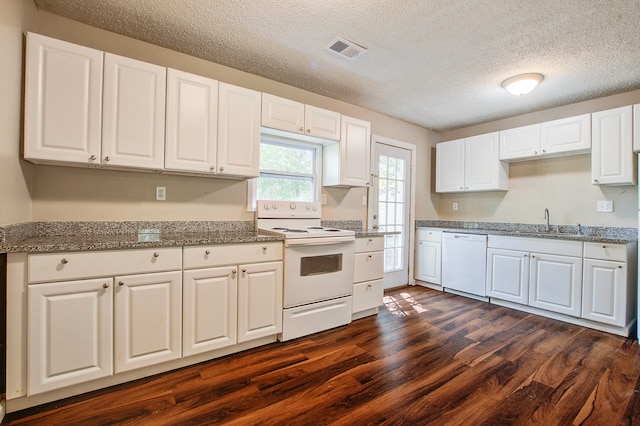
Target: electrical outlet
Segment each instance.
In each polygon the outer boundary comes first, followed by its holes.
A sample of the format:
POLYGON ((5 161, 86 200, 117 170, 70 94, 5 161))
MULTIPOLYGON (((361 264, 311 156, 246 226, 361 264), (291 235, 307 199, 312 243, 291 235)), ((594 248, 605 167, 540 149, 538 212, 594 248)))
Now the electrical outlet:
POLYGON ((458 209, 458 204, 459 203, 456 202, 452 203, 452 209, 453 211, 457 211, 458 209))
POLYGON ((166 199, 166 187, 156 187, 156 200, 159 201, 165 201, 166 199))
POLYGON ((597 203, 596 211, 599 212, 612 212, 613 210, 613 202, 609 200, 598 200, 597 203))

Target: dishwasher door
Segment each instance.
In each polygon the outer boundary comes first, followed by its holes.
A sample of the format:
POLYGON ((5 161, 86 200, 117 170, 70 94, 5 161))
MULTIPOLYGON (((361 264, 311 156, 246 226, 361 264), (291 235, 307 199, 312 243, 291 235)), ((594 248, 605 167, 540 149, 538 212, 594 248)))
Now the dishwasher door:
POLYGON ((445 231, 442 235, 442 287, 475 295, 486 297, 486 259, 487 235, 447 233, 445 231))

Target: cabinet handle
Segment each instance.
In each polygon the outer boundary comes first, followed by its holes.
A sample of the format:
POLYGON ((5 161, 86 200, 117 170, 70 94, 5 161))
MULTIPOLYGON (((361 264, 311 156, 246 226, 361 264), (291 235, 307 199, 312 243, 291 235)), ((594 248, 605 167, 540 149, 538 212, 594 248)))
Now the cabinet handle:
POLYGON ((593 181, 595 182, 593 183, 597 183, 600 181, 596 178, 595 177, 593 181))
POLYGON ((262 249, 264 253, 265 251, 265 254, 267 250, 267 246, 263 246, 262 249))
POLYGON ((125 283, 123 281, 119 281, 118 284, 120 286, 124 286, 125 283))
POLYGON ((624 267, 622 265, 618 265, 617 268, 621 269, 624 267))
POLYGON ((544 149, 543 148, 542 153, 546 153, 546 149, 544 149))
POLYGON ((104 159, 104 161, 108 162, 109 160, 110 162, 110 157, 109 156, 105 156, 104 159))
POLYGON ((309 133, 310 133, 310 129, 307 129, 306 132, 309 133))
POLYGON ((461 187, 458 189, 462 190, 465 188, 461 187))
POLYGON ((300 127, 299 130, 302 132, 304 132, 304 127, 300 127))
POLYGON ((538 155, 538 151, 534 151, 534 155, 538 155))
POLYGON ((242 272, 243 274, 247 272, 247 270, 246 269, 242 269, 242 272))
POLYGON ((523 257, 526 258, 527 256, 527 254, 524 254, 523 257))
POLYGON ((93 161, 96 160, 96 156, 95 155, 91 155, 89 158, 89 160, 93 161))
POLYGON ((210 254, 210 250, 206 249, 208 250, 205 250, 205 254, 208 255, 210 254))
POLYGON ((372 243, 374 241, 372 239, 368 239, 368 243, 372 243))
POLYGON ((105 289, 109 287, 109 284, 107 283, 103 283, 102 287, 105 288, 105 289))
POLYGON ((64 258, 62 258, 61 261, 62 264, 67 264, 69 262, 68 259, 64 258))
POLYGON ((533 255, 531 255, 531 258, 535 258, 535 256, 533 255))
POLYGON ((215 166, 210 166, 210 171, 215 173, 215 166))
POLYGON ((368 255, 368 259, 371 259, 372 257, 372 255, 368 255))
POLYGON ((372 285, 370 284, 367 285, 368 288, 372 288, 372 285))
POLYGON ((153 256, 154 258, 158 258, 160 254, 158 253, 160 252, 154 252, 153 256))
POLYGON ((602 245, 602 248, 605 249, 608 247, 606 245, 602 245))
POLYGON ((221 174, 224 170, 224 168, 222 165, 219 169, 219 171, 221 174))
POLYGON ((237 273, 238 272, 234 269, 232 272, 232 278, 236 278, 235 277, 237 273))

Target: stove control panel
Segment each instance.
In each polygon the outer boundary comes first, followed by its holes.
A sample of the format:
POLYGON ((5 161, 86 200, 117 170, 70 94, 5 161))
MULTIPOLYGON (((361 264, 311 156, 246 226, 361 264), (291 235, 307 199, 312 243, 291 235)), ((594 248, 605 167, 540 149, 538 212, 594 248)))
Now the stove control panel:
POLYGON ((321 204, 317 202, 287 201, 259 200, 257 203, 257 208, 256 212, 258 218, 321 218, 321 204))

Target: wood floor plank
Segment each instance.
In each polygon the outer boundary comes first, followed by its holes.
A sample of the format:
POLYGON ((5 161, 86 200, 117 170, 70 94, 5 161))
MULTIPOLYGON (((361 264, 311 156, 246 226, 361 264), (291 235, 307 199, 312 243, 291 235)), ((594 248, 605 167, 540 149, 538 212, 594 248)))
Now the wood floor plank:
POLYGON ((7 415, 5 423, 11 425, 284 425, 473 425, 568 424, 601 425, 640 425, 640 351, 637 341, 417 286, 388 290, 385 295, 386 304, 377 316, 360 319, 346 326, 282 343, 275 343, 181 369, 7 415))

